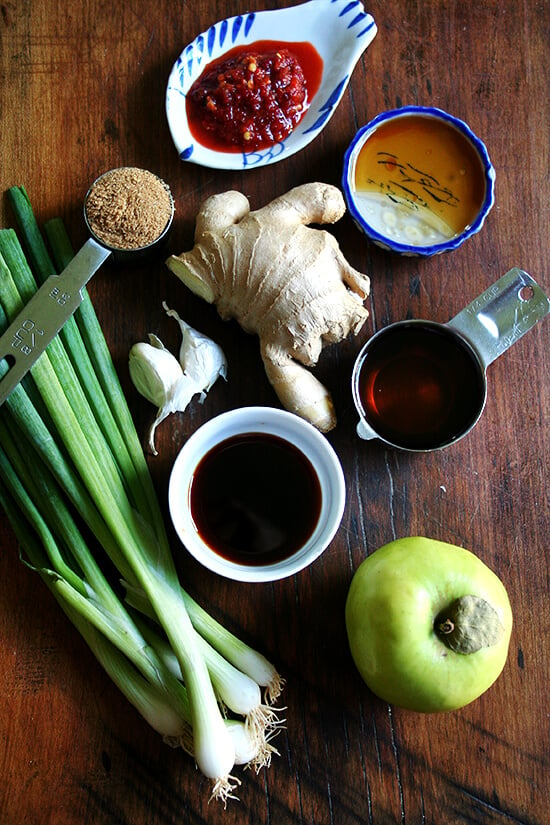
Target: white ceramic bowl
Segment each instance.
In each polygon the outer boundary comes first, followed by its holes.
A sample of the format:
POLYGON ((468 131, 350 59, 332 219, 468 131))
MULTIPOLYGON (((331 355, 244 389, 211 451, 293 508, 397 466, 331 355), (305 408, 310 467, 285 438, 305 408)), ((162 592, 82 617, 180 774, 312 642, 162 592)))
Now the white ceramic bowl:
POLYGON ((372 16, 365 12, 360 0, 310 0, 303 4, 288 8, 240 15, 220 21, 201 34, 183 50, 173 66, 168 81, 166 95, 166 113, 172 138, 181 159, 211 168, 243 170, 265 166, 286 158, 303 149, 321 132, 334 112, 346 89, 352 72, 361 55, 374 38, 377 30, 372 16), (268 148, 247 153, 214 151, 199 144, 190 132, 186 111, 186 93, 209 63, 235 47, 253 43, 260 40, 287 42, 307 41, 313 45, 323 60, 322 82, 303 119, 285 141, 268 148))
MULTIPOLYGON (((358 228, 374 243, 384 249, 406 256, 431 256, 456 249, 470 237, 480 231, 494 202, 495 173, 485 145, 463 121, 438 108, 417 106, 406 106, 379 114, 358 131, 345 154, 342 181, 342 186, 349 211, 358 228), (381 209, 377 206, 371 214, 365 206, 364 196, 356 186, 356 170, 361 150, 377 129, 410 116, 419 116, 427 121, 439 122, 457 131, 472 147, 479 160, 479 174, 485 184, 483 200, 477 214, 465 228, 452 237, 443 240, 433 232, 434 241, 427 232, 425 241, 407 242, 406 230, 410 228, 406 223, 384 226, 380 216, 381 209)), ((424 186, 430 187, 430 161, 417 156, 418 146, 414 145, 402 165, 407 161, 417 161, 407 165, 411 171, 404 186, 408 187, 413 197, 417 197, 425 192, 424 186)), ((390 191, 388 185, 380 183, 379 204, 387 203, 391 218, 395 221, 395 200, 399 193, 397 189, 390 191)), ((437 181, 432 191, 435 196, 440 194, 437 181)))
POLYGON ((331 542, 340 524, 345 506, 345 481, 340 461, 327 439, 312 425, 290 412, 268 407, 245 407, 219 415, 201 426, 187 441, 176 458, 170 477, 168 498, 171 517, 176 531, 184 546, 199 562, 212 571, 233 580, 248 582, 266 582, 285 578, 302 570, 318 558, 331 542), (242 433, 257 433, 270 434, 286 440, 297 448, 309 459, 319 479, 321 490, 321 508, 316 527, 308 540, 298 551, 288 558, 272 564, 250 566, 233 562, 219 555, 204 542, 196 529, 189 507, 190 489, 195 471, 200 461, 212 448, 231 437, 242 433))

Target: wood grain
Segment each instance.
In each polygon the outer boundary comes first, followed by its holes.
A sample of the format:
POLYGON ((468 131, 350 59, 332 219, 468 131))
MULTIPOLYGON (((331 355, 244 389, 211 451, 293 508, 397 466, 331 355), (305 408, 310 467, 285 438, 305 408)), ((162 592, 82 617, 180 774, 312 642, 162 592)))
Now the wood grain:
MULTIPOLYGON (((273 167, 240 173, 217 172, 180 162, 171 143, 163 109, 167 74, 184 45, 228 12, 228 4, 212 0, 74 4, 64 0, 11 0, 0 5, 0 179, 3 191, 15 183, 26 186, 40 221, 62 215, 76 247, 85 240, 81 202, 94 177, 113 166, 134 164, 153 170, 169 182, 178 205, 171 250, 190 248, 196 211, 203 197, 228 188, 242 189, 257 207, 297 183, 318 179, 339 184, 344 150, 358 127, 381 111, 404 104, 437 105, 466 120, 487 145, 497 173, 496 204, 482 232, 452 254, 426 260, 395 258, 368 244, 346 216, 333 230, 351 264, 371 275, 370 317, 361 335, 325 352, 316 371, 335 396, 340 425, 329 436, 345 468, 348 498, 343 524, 330 548, 314 566, 287 581, 251 587, 206 574, 173 542, 182 576, 205 607, 276 662, 288 680, 284 696, 287 730, 278 739, 279 754, 268 771, 243 773, 239 802, 224 808, 207 802, 209 788, 188 757, 165 746, 117 692, 38 579, 19 561, 17 545, 3 518, 0 527, 0 821, 5 825, 198 825, 203 822, 278 825, 543 825, 548 822, 550 731, 548 708, 550 613, 549 559, 550 323, 542 323, 489 368, 489 399, 481 422, 468 438, 438 455, 405 455, 357 440, 349 380, 355 355, 370 332, 403 317, 426 317, 445 322, 513 265, 520 265, 550 290, 549 247, 550 4, 533 0, 488 2, 372 0, 369 6, 380 32, 356 68, 346 95, 323 134, 301 153, 273 167), (508 664, 498 682, 474 704, 452 714, 424 716, 389 707, 370 694, 355 671, 348 652, 343 621, 344 602, 353 571, 368 553, 393 538, 415 534, 427 535, 474 549, 504 580, 513 604, 515 624, 508 664)), ((263 374, 257 343, 195 298, 160 263, 129 270, 106 265, 89 287, 140 432, 144 436, 153 411, 129 383, 126 363, 130 345, 154 331, 169 345, 177 343, 177 328, 162 314, 162 300, 224 347, 230 366, 229 383, 216 385, 205 402, 164 423, 157 433, 158 457, 149 461, 163 503, 171 464, 187 436, 216 413, 245 404, 278 404, 263 374)), ((291 4, 237 0, 230 13, 291 4)), ((13 225, 9 207, 2 199, 0 224, 13 225)))

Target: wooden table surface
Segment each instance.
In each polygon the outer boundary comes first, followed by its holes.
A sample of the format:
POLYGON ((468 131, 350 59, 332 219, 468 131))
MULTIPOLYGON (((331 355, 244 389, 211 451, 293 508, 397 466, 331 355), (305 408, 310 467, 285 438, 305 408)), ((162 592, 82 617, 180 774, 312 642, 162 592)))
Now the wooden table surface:
MULTIPOLYGON (((173 542, 183 580, 206 608, 274 661, 285 676, 286 729, 276 741, 280 753, 268 770, 243 772, 239 803, 207 805, 209 787, 185 753, 168 748, 115 689, 39 579, 19 562, 17 544, 3 518, 0 528, 0 822, 5 825, 192 825, 203 822, 278 825, 422 825, 548 823, 550 802, 550 645, 549 554, 550 322, 542 322, 489 368, 489 398, 481 422, 465 440, 438 454, 405 454, 357 439, 349 378, 356 353, 373 330, 408 316, 446 321, 512 266, 519 265, 550 290, 549 247, 550 3, 534 0, 489 0, 485 2, 373 0, 368 8, 378 24, 378 36, 360 60, 341 104, 323 133, 304 151, 274 166, 242 172, 219 172, 179 161, 171 141, 163 108, 169 70, 185 44, 229 13, 292 5, 288 2, 131 0, 127 3, 7 0, 0 14, 0 179, 3 189, 23 183, 41 221, 61 215, 76 247, 86 239, 81 202, 90 183, 101 172, 119 165, 139 165, 160 174, 171 186, 178 207, 170 252, 191 248, 196 209, 206 196, 232 187, 244 191, 255 208, 300 182, 320 180, 339 185, 344 150, 358 128, 379 112, 405 104, 436 105, 465 120, 486 143, 496 170, 496 202, 483 230, 455 252, 425 260, 393 256, 369 244, 346 215, 332 230, 353 266, 371 275, 370 317, 359 336, 325 351, 316 371, 335 396, 339 426, 327 436, 346 470, 347 504, 342 524, 328 551, 306 571, 275 584, 248 585, 227 581, 203 570, 173 542), (460 711, 420 716, 377 700, 360 680, 348 652, 343 619, 344 602, 354 569, 379 545, 407 535, 425 535, 467 547, 477 553, 506 583, 516 619, 508 661, 502 676, 485 695, 460 711)), ((154 411, 128 382, 127 357, 130 346, 155 331, 170 347, 179 345, 176 325, 163 315, 162 300, 223 346, 229 362, 229 382, 217 382, 206 401, 163 423, 158 432, 159 455, 149 461, 163 506, 170 467, 183 442, 199 425, 221 411, 250 404, 279 405, 262 369, 257 341, 193 296, 161 262, 125 271, 106 264, 89 288, 142 438, 154 411)), ((6 202, 2 198, 1 225, 14 223, 6 202)))

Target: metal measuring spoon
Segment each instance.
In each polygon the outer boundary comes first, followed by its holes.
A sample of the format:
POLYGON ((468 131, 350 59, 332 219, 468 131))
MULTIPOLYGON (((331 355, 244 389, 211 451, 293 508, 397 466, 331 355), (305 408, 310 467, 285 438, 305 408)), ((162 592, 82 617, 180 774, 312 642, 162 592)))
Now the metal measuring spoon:
POLYGON ((44 282, 19 314, 0 337, 0 361, 5 360, 10 368, 0 380, 0 406, 20 382, 81 303, 83 298, 82 290, 105 261, 112 256, 116 262, 131 262, 152 254, 165 239, 171 227, 174 213, 174 202, 167 186, 166 190, 170 196, 171 212, 168 220, 160 235, 152 242, 143 247, 127 248, 109 246, 95 234, 86 214, 86 200, 96 181, 88 191, 84 206, 85 222, 92 237, 87 240, 68 265, 60 274, 53 274, 44 282))

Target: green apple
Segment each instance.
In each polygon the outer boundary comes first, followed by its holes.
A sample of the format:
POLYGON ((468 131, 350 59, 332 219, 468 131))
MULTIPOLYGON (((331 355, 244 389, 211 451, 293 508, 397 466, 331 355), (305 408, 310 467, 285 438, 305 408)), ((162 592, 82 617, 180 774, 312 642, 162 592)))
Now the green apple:
POLYGON ((422 712, 436 712, 453 710, 470 703, 490 687, 500 674, 506 662, 512 626, 512 611, 506 590, 499 577, 473 553, 457 546, 423 537, 410 537, 394 541, 382 547, 365 559, 355 572, 348 593, 345 610, 346 628, 352 657, 364 681, 375 694, 386 701, 401 707, 422 712))

